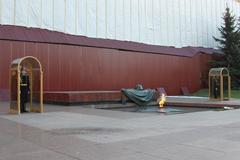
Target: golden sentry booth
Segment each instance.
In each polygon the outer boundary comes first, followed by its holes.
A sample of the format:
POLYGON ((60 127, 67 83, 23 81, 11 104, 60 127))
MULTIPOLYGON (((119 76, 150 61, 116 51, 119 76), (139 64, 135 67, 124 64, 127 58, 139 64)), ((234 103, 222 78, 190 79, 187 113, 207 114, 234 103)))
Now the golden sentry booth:
POLYGON ((219 100, 221 101, 226 100, 230 100, 231 96, 231 78, 229 74, 229 72, 227 68, 211 68, 209 72, 209 99, 212 100, 219 100))
POLYGON ((27 56, 25 57, 19 58, 12 61, 10 68, 9 80, 10 90, 10 110, 9 112, 13 114, 21 114, 21 71, 23 67, 26 68, 26 71, 29 78, 29 94, 27 95, 29 100, 27 104, 26 105, 26 110, 30 112, 35 112, 42 113, 43 111, 43 74, 42 67, 40 61, 36 58, 31 56, 27 56))

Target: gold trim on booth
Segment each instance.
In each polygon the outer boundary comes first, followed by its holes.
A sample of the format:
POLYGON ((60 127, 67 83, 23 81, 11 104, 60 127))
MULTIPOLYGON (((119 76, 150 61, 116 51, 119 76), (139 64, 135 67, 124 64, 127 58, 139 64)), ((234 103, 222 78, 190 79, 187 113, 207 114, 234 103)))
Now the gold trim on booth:
POLYGON ((35 68, 33 69, 32 63, 29 62, 28 67, 29 71, 30 89, 30 112, 36 112, 41 113, 44 111, 43 106, 43 75, 42 66, 40 62, 37 58, 31 56, 27 56, 17 59, 15 59, 12 63, 10 67, 9 77, 10 99, 10 104, 9 113, 16 114, 21 114, 20 110, 20 105, 21 101, 20 96, 20 81, 21 63, 25 60, 29 59, 33 59, 38 64, 38 68, 37 69, 35 68), (33 107, 33 70, 39 70, 39 77, 40 83, 39 90, 40 96, 39 101, 40 99, 39 106, 40 107, 33 107), (17 111, 16 109, 12 109, 12 87, 12 71, 16 71, 17 73, 17 111), (11 66, 13 65, 17 65, 17 67, 15 66, 11 66))
POLYGON ((210 68, 209 75, 209 100, 219 100, 223 101, 224 100, 230 100, 231 96, 231 76, 230 78, 229 72, 227 68, 212 68, 211 70, 210 68), (218 98, 213 98, 211 93, 212 89, 212 84, 211 86, 212 81, 211 77, 218 77, 218 78, 220 81, 220 97, 218 98), (227 97, 224 97, 224 77, 227 77, 228 79, 227 84, 228 82, 227 87, 227 93, 228 91, 227 97), (223 71, 226 71, 226 73, 223 73, 223 71))

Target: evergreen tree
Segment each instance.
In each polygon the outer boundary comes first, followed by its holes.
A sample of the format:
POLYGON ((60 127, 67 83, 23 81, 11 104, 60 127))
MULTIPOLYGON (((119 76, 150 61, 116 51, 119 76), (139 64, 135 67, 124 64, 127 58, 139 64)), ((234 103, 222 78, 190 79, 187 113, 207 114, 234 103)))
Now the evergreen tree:
POLYGON ((232 84, 233 88, 239 88, 240 86, 240 46, 239 44, 234 46, 233 47, 232 49, 233 53, 230 58, 230 55, 229 58, 230 59, 229 69, 232 80, 232 84))
POLYGON ((240 24, 236 26, 236 20, 235 16, 231 13, 229 8, 227 7, 223 17, 224 22, 222 26, 219 29, 221 36, 220 38, 214 38, 219 44, 219 48, 223 53, 221 60, 219 60, 212 62, 212 63, 214 67, 226 67, 229 69, 231 77, 232 77, 232 86, 235 87, 239 87, 240 85, 240 42, 240 32, 239 34, 240 24))

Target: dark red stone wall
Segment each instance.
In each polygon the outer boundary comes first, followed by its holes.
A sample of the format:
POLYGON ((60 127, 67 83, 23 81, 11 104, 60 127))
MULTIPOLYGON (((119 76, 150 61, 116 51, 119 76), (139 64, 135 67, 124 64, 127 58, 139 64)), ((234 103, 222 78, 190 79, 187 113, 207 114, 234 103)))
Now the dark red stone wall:
POLYGON ((44 73, 44 91, 64 91, 109 90, 119 90, 123 88, 133 87, 139 83, 143 84, 145 88, 151 88, 164 87, 169 95, 180 94, 180 87, 185 86, 192 92, 196 91, 201 88, 203 76, 207 74, 208 69, 207 65, 209 60, 211 59, 211 55, 205 54, 197 54, 192 57, 188 57, 169 55, 147 53, 143 52, 125 51, 114 49, 110 49, 95 47, 90 47, 73 45, 30 42, 22 41, 0 40, 0 97, 7 97, 9 82, 9 68, 11 61, 17 58, 30 55, 38 58, 42 64, 44 73))

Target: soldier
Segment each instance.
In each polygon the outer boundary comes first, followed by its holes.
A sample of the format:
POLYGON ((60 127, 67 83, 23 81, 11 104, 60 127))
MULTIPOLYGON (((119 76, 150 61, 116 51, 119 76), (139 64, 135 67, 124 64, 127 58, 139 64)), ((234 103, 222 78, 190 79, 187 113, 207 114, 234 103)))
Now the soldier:
POLYGON ((28 102, 28 95, 30 90, 29 87, 29 75, 28 77, 26 69, 24 66, 21 71, 20 84, 20 88, 21 94, 20 92, 21 104, 21 112, 26 112, 25 104, 28 102))
POLYGON ((216 76, 215 78, 214 76, 213 87, 214 91, 213 89, 214 97, 215 99, 219 98, 220 94, 220 89, 219 80, 216 76))

